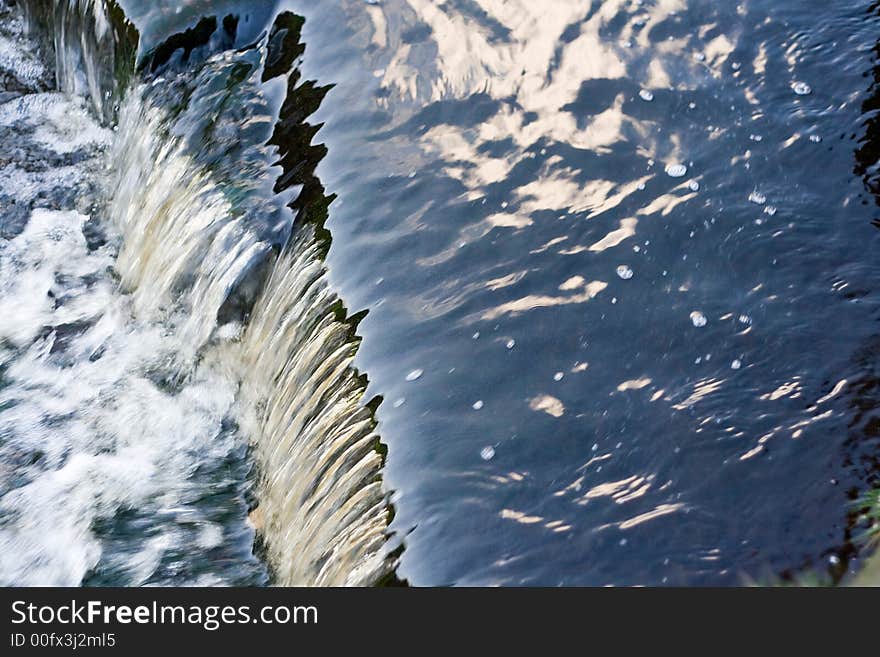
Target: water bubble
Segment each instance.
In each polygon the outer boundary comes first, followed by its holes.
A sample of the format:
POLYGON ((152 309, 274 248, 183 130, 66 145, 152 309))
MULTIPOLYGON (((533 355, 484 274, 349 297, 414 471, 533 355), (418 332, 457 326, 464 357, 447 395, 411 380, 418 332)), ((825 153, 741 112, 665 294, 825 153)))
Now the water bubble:
POLYGON ((650 102, 654 100, 654 95, 651 91, 646 89, 642 89, 639 93, 641 99, 646 102, 650 102))
POLYGON ((639 183, 637 187, 637 188, 639 191, 643 191, 646 189, 646 185, 643 183, 639 183))
POLYGON ((831 554, 828 558, 828 560, 831 565, 835 566, 840 564, 840 558, 836 555, 831 554))
POLYGON ((698 181, 694 180, 693 180, 688 183, 688 188, 692 191, 696 192, 700 190, 700 185, 698 181))
POLYGON ((759 191, 755 190, 749 195, 748 200, 753 203, 760 205, 766 204, 766 196, 759 191))
POLYGON ((735 370, 739 370, 741 368, 742 364, 741 360, 737 359, 736 359, 732 361, 731 365, 731 369, 735 370))
POLYGON ((472 339, 476 340, 479 339, 480 335, 480 332, 476 332, 472 335, 472 339))
POLYGON ((514 348, 516 344, 515 340, 514 339, 510 339, 506 344, 506 348, 509 350, 514 348))
POLYGON ((423 370, 419 369, 415 369, 406 375, 406 381, 411 382, 418 380, 423 374, 423 370))
POLYGON ((484 404, 485 403, 481 400, 477 400, 471 407, 475 410, 479 410, 483 408, 484 404))
POLYGON ((560 371, 555 373, 553 378, 555 382, 556 381, 561 381, 564 377, 564 373, 560 371))
POLYGON ((699 328, 705 326, 707 323, 707 319, 703 313, 699 311, 694 311, 690 314, 690 318, 694 326, 699 328))
POLYGON ((740 70, 741 66, 741 63, 739 62, 734 62, 731 64, 731 68, 735 71, 736 71, 740 70))
POLYGON ((809 95, 812 91, 811 87, 807 83, 803 82, 796 82, 791 86, 795 94, 803 96, 805 95, 809 95))
POLYGON ((694 59, 700 62, 704 62, 706 58, 704 54, 700 52, 698 52, 694 54, 694 59))
POLYGON ((761 142, 764 138, 760 135, 755 134, 751 134, 749 139, 755 142, 761 142))
POLYGON ((491 446, 487 446, 481 449, 480 456, 484 461, 488 461, 492 459, 495 455, 495 449, 491 446))
POLYGON ((619 277, 624 280, 630 280, 633 276, 633 271, 629 266, 625 265, 621 265, 617 267, 616 272, 619 277))
POLYGON ((671 164, 666 167, 665 172, 671 177, 676 178, 683 177, 687 172, 687 167, 682 164, 671 164))

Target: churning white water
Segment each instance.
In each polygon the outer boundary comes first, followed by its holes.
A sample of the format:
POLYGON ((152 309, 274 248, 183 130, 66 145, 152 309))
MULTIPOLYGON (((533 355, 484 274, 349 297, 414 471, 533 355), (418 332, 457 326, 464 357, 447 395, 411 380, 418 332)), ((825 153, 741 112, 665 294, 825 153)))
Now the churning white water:
MULTIPOLYGON (((194 155, 190 117, 173 116, 162 104, 164 79, 128 89, 115 129, 102 129, 80 97, 31 92, 0 105, 0 129, 7 144, 19 143, 24 162, 0 168, 0 195, 23 207, 18 227, 0 247, 0 584, 75 586, 91 579, 118 584, 232 584, 259 580, 260 567, 251 550, 257 524, 277 584, 357 585, 373 583, 386 567, 384 545, 387 514, 372 414, 363 404, 364 385, 350 366, 358 345, 347 322, 338 318, 312 229, 301 227, 280 251, 255 225, 255 214, 282 206, 286 198, 270 198, 273 152, 261 142, 249 148, 250 176, 231 194, 233 182, 194 155), (218 322, 232 294, 250 288, 252 308, 218 322), (252 482, 257 506, 248 521, 245 491, 252 482), (257 475, 249 475, 248 449, 257 475)), ((226 111, 224 102, 208 95, 191 115, 226 111)), ((202 75, 221 74, 230 56, 219 55, 205 63, 202 75)), ((34 45, 17 36, 15 61, 26 61, 34 45)), ((61 48, 66 76, 84 54, 61 48)), ((273 119, 257 114, 238 118, 242 125, 273 119)), ((256 94, 259 69, 254 69, 248 93, 256 94)))
POLYGON ((209 354, 187 373, 176 368, 182 344, 172 321, 135 315, 131 296, 121 293, 114 267, 117 239, 91 250, 83 230, 89 218, 75 208, 96 199, 65 198, 65 191, 82 185, 82 195, 94 190, 82 182, 99 180, 112 134, 90 119, 81 101, 54 93, 25 95, 0 107, 0 126, 20 137, 33 165, 53 154, 76 154, 75 164, 31 172, 10 163, 0 173, 0 191, 22 204, 42 196, 70 209, 34 208, 20 234, 0 243, 0 332, 3 381, 0 391, 0 458, 3 496, 0 500, 0 577, 6 585, 76 585, 103 560, 129 584, 145 583, 153 575, 163 554, 195 544, 205 549, 222 540, 223 530, 202 517, 194 501, 203 493, 190 476, 200 465, 222 461, 242 438, 220 430, 235 398, 236 383, 209 354), (105 554, 93 524, 128 508, 145 517, 140 549, 129 554, 105 554), (171 392, 165 383, 185 375, 186 382, 171 392))

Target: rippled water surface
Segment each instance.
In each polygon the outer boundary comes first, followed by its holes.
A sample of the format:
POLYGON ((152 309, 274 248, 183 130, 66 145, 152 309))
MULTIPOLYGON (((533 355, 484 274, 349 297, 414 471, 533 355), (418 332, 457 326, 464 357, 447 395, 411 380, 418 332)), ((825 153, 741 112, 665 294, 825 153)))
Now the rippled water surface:
POLYGON ((862 568, 866 522, 855 501, 880 482, 880 304, 874 248, 880 246, 879 10, 873 2, 645 0, 362 0, 238 2, 121 3, 140 36, 141 107, 96 100, 97 111, 121 112, 119 135, 87 115, 87 103, 52 92, 44 66, 13 32, 0 33, 0 69, 28 79, 26 97, 7 79, 0 97, 0 127, 52 149, 80 156, 53 163, 23 200, 20 169, 0 150, 3 245, 0 252, 3 364, 0 423, 5 541, 27 556, 21 564, 0 556, 6 578, 38 563, 73 583, 220 582, 366 583, 388 575, 372 554, 385 523, 378 488, 389 498, 386 554, 399 579, 415 585, 709 585, 815 576, 837 582, 862 568), (87 489, 65 528, 81 548, 76 564, 60 564, 40 534, 52 519, 57 490, 79 480, 70 451, 132 463, 127 448, 152 469, 87 489), (111 184, 107 244, 94 246, 84 238, 99 190, 83 185, 75 198, 39 191, 65 174, 102 188, 101 154, 142 139, 156 110, 156 151, 124 159, 128 184, 111 184), (77 300, 75 318, 89 327, 58 349, 61 304, 23 306, 22 285, 53 282, 77 300), (81 112, 89 140, 57 134, 58 113, 81 112), (150 416, 162 407, 161 425, 134 435, 112 424, 150 416), (161 171, 198 184, 164 198, 161 171), (89 384, 91 393, 72 395, 50 367, 89 384), (273 82, 279 58, 294 65, 287 91, 273 82), (252 310, 236 312, 254 279, 263 286, 252 310), (229 226, 207 247, 197 224, 229 226), (51 442, 36 466, 27 435, 51 442), (190 562, 185 545, 211 551, 212 563, 190 562), (269 570, 249 551, 258 532, 269 570), (305 19, 267 28, 282 10, 305 19), (95 426, 113 435, 112 446, 94 444, 95 426), (67 272, 63 254, 74 251, 78 270, 67 272), (89 360, 96 340, 110 356, 89 360), (40 411, 48 398, 68 405, 40 411), (158 152, 169 167, 148 167, 158 152), (75 409, 97 404, 83 419, 75 409))
POLYGON ((386 0, 306 8, 307 71, 338 83, 319 114, 330 150, 321 170, 325 184, 340 194, 331 219, 330 271, 351 306, 371 310, 359 327, 364 339, 359 359, 386 400, 379 413, 389 450, 388 483, 398 494, 394 528, 407 539, 400 574, 419 584, 719 584, 813 569, 834 577, 855 566, 854 538, 861 533, 850 500, 877 480, 877 247, 875 52, 880 19, 871 2, 562 2, 386 0), (414 382, 405 378, 415 368, 425 373, 414 382))

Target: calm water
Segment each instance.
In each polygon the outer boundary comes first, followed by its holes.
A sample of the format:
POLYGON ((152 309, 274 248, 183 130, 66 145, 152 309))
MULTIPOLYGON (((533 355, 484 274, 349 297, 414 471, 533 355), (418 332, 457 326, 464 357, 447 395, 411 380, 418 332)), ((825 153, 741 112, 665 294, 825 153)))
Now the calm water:
MULTIPOLYGON (((327 516, 317 513, 330 487, 353 486, 345 467, 376 484, 375 466, 320 466, 334 426, 359 427, 354 449, 376 431, 384 458, 381 486, 393 511, 383 549, 398 578, 414 585, 711 585, 816 575, 835 582, 862 567, 864 521, 854 500, 880 482, 879 274, 880 176, 877 172, 880 12, 872 2, 754 1, 377 0, 226 2, 122 3, 139 32, 144 104, 169 112, 169 133, 184 135, 185 153, 230 201, 234 217, 256 242, 307 262, 324 254, 322 279, 340 296, 308 306, 267 302, 296 287, 277 274, 265 284, 259 259, 236 265, 235 280, 267 286, 250 317, 249 283, 226 285, 198 343, 163 314, 149 317, 188 359, 187 385, 163 391, 184 406, 196 383, 219 393, 195 419, 181 410, 149 441, 175 434, 188 441, 187 422, 200 421, 192 459, 137 498, 111 496, 75 531, 87 535, 82 581, 104 583, 262 582, 282 571, 281 581, 320 582, 336 553, 317 538, 327 522, 337 536, 362 534, 330 511, 356 515, 348 502, 326 502, 327 516), (265 341, 293 316, 323 318, 330 312, 352 332, 338 343, 309 328, 265 341), (266 51, 293 66, 294 87, 272 86, 272 76, 244 73, 266 51), (181 547, 194 531, 217 556, 214 565, 193 562, 181 547), (275 351, 281 360, 317 363, 306 371, 260 378, 275 351), (281 567, 290 544, 315 550, 314 569, 281 567), (251 321, 270 328, 244 330, 242 357, 221 329, 251 321), (152 521, 163 485, 178 491, 171 516, 152 521), (269 575, 249 552, 253 526, 265 537, 269 575), (290 421, 249 414, 281 400, 292 408, 290 421), (287 30, 264 37, 281 10, 305 17, 287 30), (204 107, 224 118, 216 130, 197 127, 204 107), (143 564, 143 522, 154 536, 151 560, 143 564), (320 367, 321 358, 344 352, 337 374, 320 367), (263 495, 268 521, 244 518, 263 495), (274 207, 293 193, 290 217, 274 207), (278 438, 279 422, 295 438, 278 438)), ((117 247, 101 255, 125 278, 126 253, 145 250, 142 234, 123 230, 117 247)), ((353 558, 337 567, 370 574, 340 582, 363 583, 388 571, 353 558)), ((168 238, 149 243, 151 253, 201 255, 168 238)), ((161 200, 163 187, 135 187, 126 207, 149 207, 146 190, 161 200)), ((99 303, 139 305, 146 283, 99 303)), ((21 547, 20 516, 4 516, 11 546, 21 547)), ((185 298, 179 277, 157 292, 185 298)), ((27 432, 20 423, 2 436, 8 446, 27 432)), ((61 456, 27 480, 64 468, 61 456)), ((114 348, 129 354, 135 346, 116 339, 114 348)), ((138 355, 132 369, 155 367, 138 355)), ((14 563, 2 578, 16 580, 14 563)))

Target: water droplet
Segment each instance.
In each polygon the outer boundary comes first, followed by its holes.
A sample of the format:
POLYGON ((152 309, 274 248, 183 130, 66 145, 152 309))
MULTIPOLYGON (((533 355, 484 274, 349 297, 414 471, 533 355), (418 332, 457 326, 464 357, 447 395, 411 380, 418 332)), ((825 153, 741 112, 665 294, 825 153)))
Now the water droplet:
POLYGON ((488 461, 492 459, 495 455, 495 449, 491 446, 487 446, 481 449, 480 456, 484 461, 488 461))
POLYGON ((633 276, 633 271, 629 266, 625 265, 621 265, 617 267, 616 272, 619 277, 624 280, 630 280, 633 276))
POLYGON ((755 190, 750 195, 747 199, 751 202, 759 205, 763 205, 767 201, 766 196, 759 191, 755 190))
POLYGON ((742 364, 742 362, 738 359, 736 359, 732 361, 731 365, 731 369, 735 370, 739 370, 741 368, 742 364))
POLYGON ((514 339, 510 339, 506 344, 506 348, 509 350, 514 348, 516 344, 516 343, 514 339))
POLYGON ((483 408, 484 404, 485 403, 481 400, 477 400, 471 407, 475 410, 479 410, 483 408))
POLYGON ((650 102, 654 100, 654 95, 651 91, 646 89, 642 89, 639 93, 641 99, 646 102, 650 102))
POLYGON ((644 183, 639 183, 641 184, 638 184, 637 188, 639 191, 643 191, 647 188, 646 187, 644 183))
POLYGON ((671 177, 676 178, 683 177, 687 172, 687 167, 682 164, 671 164, 666 167, 665 172, 671 177))
POLYGON ((707 319, 703 313, 699 311, 694 311, 690 314, 690 318, 694 326, 699 328, 705 326, 707 323, 707 319))
POLYGON ((699 191, 700 187, 699 181, 693 180, 688 183, 688 184, 689 189, 694 192, 699 191))
POLYGON ((795 94, 803 96, 804 95, 809 95, 812 91, 811 87, 807 83, 803 82, 796 82, 791 86, 795 94))
POLYGON ((554 381, 561 381, 564 377, 564 373, 560 371, 554 374, 554 381))
POLYGON ((840 563, 840 558, 836 555, 830 555, 828 558, 829 563, 834 566, 839 565, 840 563))
POLYGON ((423 374, 423 370, 419 369, 416 369, 407 374, 406 381, 411 382, 418 380, 423 374))
POLYGON ((736 71, 740 70, 741 66, 741 63, 739 62, 734 62, 731 64, 731 68, 735 71, 736 71))
POLYGON ((701 62, 705 61, 706 57, 703 53, 698 52, 694 54, 694 58, 698 61, 701 62))
POLYGON ((750 140, 754 141, 755 142, 760 142, 764 139, 761 135, 753 134, 751 135, 750 136, 750 140))

